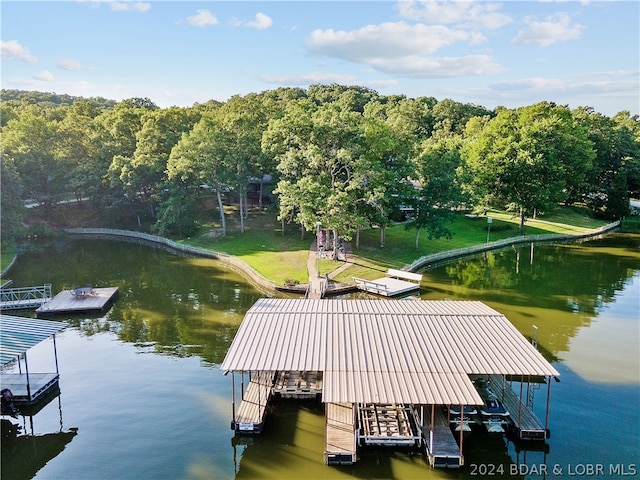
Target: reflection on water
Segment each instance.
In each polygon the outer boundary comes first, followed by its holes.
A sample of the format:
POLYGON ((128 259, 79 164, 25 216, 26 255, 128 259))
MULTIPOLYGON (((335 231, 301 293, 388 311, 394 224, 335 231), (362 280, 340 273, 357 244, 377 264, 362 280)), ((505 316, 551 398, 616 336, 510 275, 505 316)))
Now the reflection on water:
POLYGON ((422 299, 450 298, 482 300, 504 314, 525 336, 532 336, 535 324, 539 343, 549 360, 565 360, 582 375, 594 381, 639 383, 640 379, 638 352, 640 341, 640 328, 638 320, 640 309, 640 240, 638 236, 612 235, 603 239, 582 244, 529 246, 487 253, 436 269, 424 271, 426 289, 422 299))
MULTIPOLYGON (((466 467, 456 472, 430 469, 422 455, 405 450, 361 449, 359 462, 350 467, 326 467, 323 462, 324 418, 321 403, 281 401, 273 405, 263 435, 253 438, 234 437, 231 428, 231 382, 218 368, 247 309, 262 295, 242 278, 215 261, 182 257, 148 247, 107 241, 59 242, 21 257, 11 276, 16 287, 52 283, 54 292, 77 285, 119 286, 120 298, 106 315, 69 317, 72 326, 57 339, 60 367, 61 402, 66 432, 76 428, 79 434, 44 465, 33 465, 39 479, 163 478, 220 479, 244 478, 422 478, 479 478, 480 468, 501 468, 505 478, 544 478, 517 470, 537 465, 561 465, 566 473, 545 478, 567 478, 566 467, 571 463, 629 464, 637 462, 640 433, 638 354, 638 290, 640 286, 640 236, 613 236, 587 244, 527 247, 490 253, 424 272, 422 299, 480 299, 507 316, 527 337, 537 325, 539 345, 561 374, 561 383, 551 385, 551 438, 543 449, 515 444, 504 438, 480 434, 464 439, 466 467)), ((60 431, 60 416, 55 406, 47 406, 38 414, 33 435, 42 436, 60 431)), ((535 408, 540 418, 544 416, 546 386, 535 394, 535 408)), ((29 360, 35 370, 39 361, 37 349, 29 360)), ((25 473, 17 478, 30 478, 35 474, 25 473)))

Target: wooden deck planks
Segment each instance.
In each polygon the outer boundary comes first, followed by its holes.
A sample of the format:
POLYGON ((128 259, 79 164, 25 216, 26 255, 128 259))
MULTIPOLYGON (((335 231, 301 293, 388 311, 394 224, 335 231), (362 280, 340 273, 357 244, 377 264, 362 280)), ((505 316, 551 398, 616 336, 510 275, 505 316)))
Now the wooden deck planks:
POLYGON ((98 312, 106 309, 118 295, 118 287, 107 287, 105 288, 91 288, 86 295, 76 295, 74 290, 64 290, 59 293, 52 299, 40 306, 36 311, 37 316, 48 316, 60 313, 68 313, 93 311, 98 312))
POLYGON ((425 427, 424 433, 427 443, 427 452, 430 463, 432 467, 460 467, 463 463, 463 458, 458 444, 451 429, 446 415, 441 408, 436 408, 434 414, 433 434, 432 435, 430 426, 425 427))
POLYGON ((489 379, 490 386, 503 403, 509 412, 511 420, 520 439, 538 439, 542 440, 546 438, 547 434, 544 426, 530 408, 523 404, 509 384, 505 385, 504 392, 500 377, 496 376, 490 376, 489 379))
POLYGON ((242 401, 236 413, 234 421, 234 430, 246 433, 259 433, 262 429, 267 405, 272 393, 272 387, 275 376, 275 372, 266 371, 254 373, 244 393, 242 401))
POLYGON ((325 405, 326 411, 326 429, 325 462, 328 464, 353 464, 356 460, 356 451, 355 430, 353 409, 353 405, 348 403, 328 403, 325 405))

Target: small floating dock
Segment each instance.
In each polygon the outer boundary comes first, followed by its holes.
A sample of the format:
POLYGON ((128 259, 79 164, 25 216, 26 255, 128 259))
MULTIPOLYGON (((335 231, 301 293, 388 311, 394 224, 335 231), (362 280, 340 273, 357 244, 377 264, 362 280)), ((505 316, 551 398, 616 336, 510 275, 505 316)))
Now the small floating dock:
POLYGON ((326 403, 326 427, 325 462, 327 465, 354 464, 357 458, 356 447, 355 416, 353 403, 326 403))
POLYGON ((422 275, 395 269, 390 269, 386 272, 385 277, 375 280, 367 280, 354 277, 353 279, 357 287, 361 290, 375 294, 389 297, 396 296, 415 291, 420 289, 420 284, 422 280, 422 275))
POLYGON ((243 394, 242 400, 238 409, 235 413, 232 423, 232 429, 239 433, 252 434, 257 434, 262 432, 266 413, 266 408, 272 394, 272 389, 275 377, 275 372, 271 371, 265 371, 261 372, 254 372, 248 385, 243 394))
POLYGON ((36 309, 36 315, 39 317, 49 317, 58 314, 93 312, 102 312, 107 310, 118 297, 118 287, 95 288, 89 287, 83 287, 63 291, 59 293, 53 298, 36 309))
POLYGON ((424 429, 424 435, 426 439, 426 452, 431 466, 443 468, 458 468, 464 464, 461 448, 458 444, 452 431, 446 415, 442 409, 438 408, 433 411, 433 421, 428 424, 424 429))

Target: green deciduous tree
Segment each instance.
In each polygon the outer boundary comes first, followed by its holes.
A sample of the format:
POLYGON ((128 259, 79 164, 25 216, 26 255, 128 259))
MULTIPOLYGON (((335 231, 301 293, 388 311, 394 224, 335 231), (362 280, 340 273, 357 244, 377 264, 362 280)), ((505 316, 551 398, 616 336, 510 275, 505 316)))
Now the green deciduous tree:
POLYGON ((547 103, 542 103, 515 110, 503 110, 494 118, 488 122, 484 128, 463 150, 469 166, 473 189, 487 204, 516 211, 520 217, 520 230, 522 234, 526 217, 538 211, 544 211, 555 207, 558 203, 566 200, 572 192, 580 189, 595 156, 591 142, 587 137, 586 130, 575 124, 568 109, 547 103))

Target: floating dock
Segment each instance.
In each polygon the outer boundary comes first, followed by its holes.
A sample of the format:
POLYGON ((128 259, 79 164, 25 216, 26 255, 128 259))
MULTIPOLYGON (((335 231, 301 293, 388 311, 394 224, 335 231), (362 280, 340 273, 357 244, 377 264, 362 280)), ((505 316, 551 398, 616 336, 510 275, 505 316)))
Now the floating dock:
POLYGON ((119 293, 118 287, 94 288, 85 287, 67 290, 63 290, 53 298, 36 309, 36 315, 39 317, 48 317, 59 314, 94 312, 96 313, 105 311, 109 308, 117 298, 119 293))
MULTIPOLYGON (((325 405, 326 425, 325 463, 330 464, 348 464, 356 461, 358 448, 373 446, 416 448, 425 446, 429 463, 435 467, 459 467, 463 465, 463 431, 453 433, 444 406, 484 405, 484 401, 470 377, 496 375, 506 385, 505 378, 545 378, 548 383, 560 374, 504 316, 481 302, 472 301, 330 300, 261 298, 248 310, 220 367, 225 374, 231 373, 233 419, 230 426, 237 433, 261 433, 272 394, 293 398, 309 398, 319 395, 325 405), (235 376, 252 372, 251 381, 237 410, 235 376), (431 413, 426 421, 424 409, 430 407, 431 413)), ((519 423, 523 435, 533 435, 524 423, 519 423)), ((551 393, 547 392, 547 420, 551 393)), ((519 407, 509 407, 515 418, 519 407)), ((505 389, 496 388, 496 396, 505 389)))
POLYGON ((357 287, 361 290, 375 294, 389 297, 396 296, 415 291, 420 289, 420 283, 422 279, 422 275, 395 269, 389 269, 383 278, 372 280, 367 280, 354 277, 353 279, 357 287))
POLYGON ((354 464, 357 458, 357 453, 354 405, 350 403, 329 403, 325 404, 326 414, 325 463, 329 465, 354 464))

